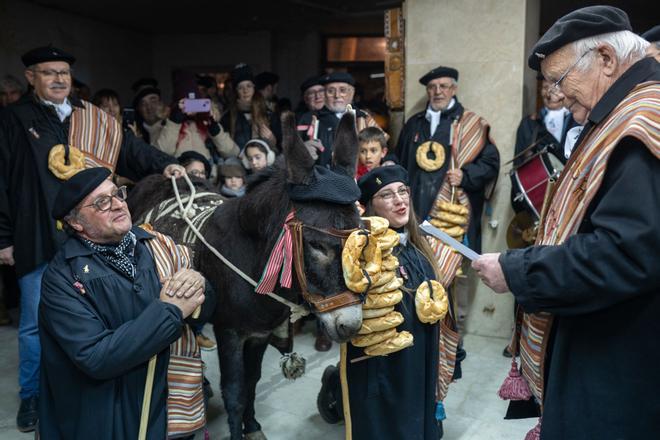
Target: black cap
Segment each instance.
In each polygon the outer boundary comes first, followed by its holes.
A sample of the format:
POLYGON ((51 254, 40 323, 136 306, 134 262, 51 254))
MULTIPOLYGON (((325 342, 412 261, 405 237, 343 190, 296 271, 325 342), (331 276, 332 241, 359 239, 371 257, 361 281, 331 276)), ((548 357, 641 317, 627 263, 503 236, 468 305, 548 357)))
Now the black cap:
POLYGON ((324 85, 331 83, 337 82, 341 82, 349 84, 353 86, 355 85, 355 81, 352 75, 346 72, 334 72, 324 75, 319 78, 319 84, 324 85))
POLYGON ((49 46, 34 48, 24 54, 21 59, 26 68, 39 63, 55 61, 62 61, 66 62, 70 65, 74 64, 75 60, 74 56, 50 45, 49 46))
POLYGON ((141 90, 141 89, 149 87, 152 88, 157 88, 158 86, 158 82, 156 79, 152 78, 145 77, 139 79, 132 84, 131 88, 135 94, 141 90))
POLYGON ((452 78, 457 81, 459 74, 457 70, 450 67, 440 66, 433 69, 420 78, 419 81, 422 85, 426 86, 430 81, 437 78, 448 77, 452 78))
POLYGON ((627 14, 623 10, 610 6, 591 6, 576 10, 560 18, 549 28, 532 49, 528 59, 529 68, 539 71, 542 59, 568 44, 581 39, 618 31, 632 30, 627 14))
POLYGON ((322 85, 319 76, 312 76, 303 81, 300 86, 301 93, 304 93, 307 89, 316 85, 322 85))
POLYGON ((392 166, 383 166, 375 168, 360 178, 358 182, 358 185, 361 191, 360 202, 364 205, 381 189, 387 185, 396 182, 401 182, 408 186, 408 173, 405 168, 399 165, 394 165, 392 166))
POLYGON ((660 25, 657 25, 643 33, 641 36, 643 38, 649 42, 656 42, 660 41, 660 25))
POLYGON ((205 171, 206 177, 209 178, 211 174, 211 165, 208 159, 202 154, 195 151, 190 150, 184 152, 177 158, 179 163, 180 164, 185 167, 188 164, 193 161, 198 161, 204 164, 205 171))
POLYGON ((353 177, 351 177, 343 173, 333 171, 325 167, 315 164, 312 175, 307 184, 289 184, 287 189, 290 199, 294 201, 304 202, 315 201, 324 201, 344 205, 352 204, 359 199, 360 191, 353 177))
POLYGON ((111 175, 110 169, 102 167, 90 168, 82 170, 67 180, 63 182, 56 196, 54 206, 52 210, 52 215, 54 219, 61 220, 75 208, 86 196, 92 192, 111 175))
POLYGON ((259 90, 265 89, 264 88, 269 85, 273 85, 279 82, 279 77, 276 73, 266 71, 259 74, 255 76, 254 80, 256 89, 259 90))
POLYGON ((241 162, 238 158, 234 157, 226 158, 220 167, 220 175, 224 177, 245 177, 246 173, 246 170, 241 162))
POLYGON ((236 88, 240 82, 245 81, 250 81, 254 83, 254 79, 253 75, 252 70, 249 65, 244 63, 240 63, 232 70, 231 75, 232 85, 236 88))
POLYGON ((141 100, 145 97, 152 94, 157 94, 160 98, 161 94, 160 89, 154 87, 146 86, 141 88, 134 97, 133 102, 133 108, 136 109, 139 105, 141 100))

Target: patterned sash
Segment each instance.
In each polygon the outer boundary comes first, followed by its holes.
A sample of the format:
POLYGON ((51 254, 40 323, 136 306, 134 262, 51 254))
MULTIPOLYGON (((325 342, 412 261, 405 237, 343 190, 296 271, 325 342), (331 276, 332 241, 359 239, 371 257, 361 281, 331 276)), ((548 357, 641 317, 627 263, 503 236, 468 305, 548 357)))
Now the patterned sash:
MULTIPOLYGON (((609 157, 623 137, 633 137, 641 141, 656 158, 660 159, 660 82, 646 82, 635 87, 617 106, 607 118, 587 135, 564 169, 554 192, 551 197, 547 213, 542 222, 536 245, 560 245, 569 237, 577 232, 591 202, 601 186, 609 157)), ((522 373, 526 379, 533 395, 542 405, 544 388, 544 365, 547 341, 552 326, 553 316, 547 312, 531 314, 523 313, 520 332, 515 334, 512 346, 515 346, 516 339, 520 338, 520 353, 522 373)))
MULTIPOLYGON (((182 330, 182 337, 170 345, 170 360, 168 366, 168 393, 167 402, 168 438, 173 438, 191 434, 204 427, 206 423, 204 403, 203 384, 203 363, 201 358, 200 349, 190 326, 186 324, 182 330)), ((152 253, 161 282, 172 276, 179 270, 185 268, 192 268, 192 263, 189 251, 186 247, 178 245, 169 237, 157 232, 148 223, 139 226, 156 237, 145 242, 152 253)))
POLYGON ((122 127, 117 120, 99 108, 86 101, 81 101, 84 107, 83 109, 75 108, 71 116, 69 134, 69 145, 79 148, 85 155, 85 168, 100 167, 105 167, 110 169, 114 172, 123 137, 122 127))
MULTIPOLYGON (((460 119, 452 123, 450 135, 451 149, 451 155, 455 159, 454 168, 458 169, 471 162, 479 155, 489 139, 489 125, 485 120, 474 113, 466 110, 460 119)), ((442 277, 440 281, 446 289, 452 282, 462 260, 461 255, 435 238, 426 236, 429 242, 436 258, 442 277)), ((446 177, 437 195, 431 211, 431 216, 437 213, 436 202, 441 201, 451 201, 452 188, 446 177)), ((471 210, 469 199, 461 187, 455 187, 455 201, 471 210)))

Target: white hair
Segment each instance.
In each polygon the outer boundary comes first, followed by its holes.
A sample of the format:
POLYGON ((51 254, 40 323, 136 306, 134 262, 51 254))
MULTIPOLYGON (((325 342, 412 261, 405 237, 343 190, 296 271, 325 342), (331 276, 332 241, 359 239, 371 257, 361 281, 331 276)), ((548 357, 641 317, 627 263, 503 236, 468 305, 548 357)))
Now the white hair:
POLYGON ((614 49, 618 62, 622 64, 633 63, 645 57, 649 42, 630 31, 622 31, 612 32, 585 38, 576 41, 572 43, 575 54, 579 57, 588 52, 576 65, 576 69, 582 71, 586 70, 595 57, 595 52, 592 50, 605 43, 614 49))

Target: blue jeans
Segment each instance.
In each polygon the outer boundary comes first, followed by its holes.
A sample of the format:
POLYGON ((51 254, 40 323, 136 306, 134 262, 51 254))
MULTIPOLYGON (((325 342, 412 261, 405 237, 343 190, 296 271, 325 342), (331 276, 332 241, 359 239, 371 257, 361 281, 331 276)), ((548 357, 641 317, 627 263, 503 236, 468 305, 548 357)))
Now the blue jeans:
POLYGON ((38 313, 42 276, 48 264, 42 264, 33 271, 25 275, 18 280, 20 291, 20 318, 18 331, 19 353, 19 374, 20 398, 25 399, 39 394, 39 378, 40 356, 41 350, 38 329, 38 313))

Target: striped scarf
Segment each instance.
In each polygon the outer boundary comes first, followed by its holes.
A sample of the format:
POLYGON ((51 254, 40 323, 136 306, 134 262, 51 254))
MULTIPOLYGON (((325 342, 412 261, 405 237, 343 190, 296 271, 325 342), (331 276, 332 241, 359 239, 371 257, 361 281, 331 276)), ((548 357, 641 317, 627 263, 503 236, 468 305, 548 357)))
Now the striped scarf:
POLYGON ((292 282, 293 245, 292 232, 288 224, 294 217, 294 213, 292 210, 287 216, 284 223, 283 228, 272 250, 261 278, 255 290, 258 293, 265 294, 274 291, 279 275, 279 281, 281 286, 287 288, 291 288, 292 282))
MULTIPOLYGON (((633 137, 641 141, 657 159, 660 159, 660 82, 646 82, 635 87, 617 106, 606 119, 588 133, 580 146, 570 158, 551 197, 547 213, 542 221, 536 245, 560 245, 569 237, 576 234, 590 204, 596 195, 603 181, 609 157, 623 137, 633 137)), ((522 373, 537 401, 543 403, 544 388, 544 366, 547 341, 552 326, 553 316, 548 313, 543 312, 532 314, 522 313, 520 329, 515 332, 511 346, 520 341, 520 356, 522 373)))
POLYGON ((114 171, 121 147, 123 136, 122 127, 117 120, 99 108, 86 101, 81 101, 84 108, 76 108, 71 115, 69 134, 69 145, 79 148, 85 154, 85 168, 104 167, 114 171))
MULTIPOLYGON (((474 113, 466 110, 459 120, 455 120, 452 124, 450 134, 451 154, 455 161, 453 168, 458 169, 473 161, 481 152, 490 139, 489 134, 490 127, 486 121, 474 113)), ((462 256, 451 248, 433 237, 427 237, 436 258, 442 277, 439 281, 446 287, 450 285, 462 261, 462 256)), ((430 216, 437 214, 437 201, 451 201, 452 188, 446 177, 437 195, 430 216)), ((471 210, 470 204, 466 193, 460 187, 456 187, 453 202, 457 202, 471 210)), ((466 225, 466 229, 470 226, 466 225)))

